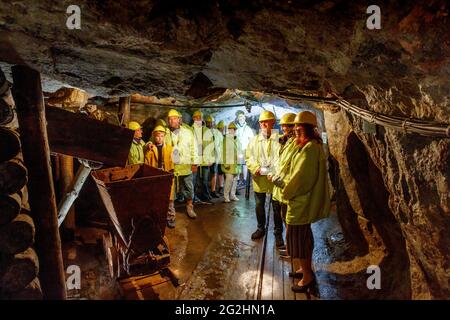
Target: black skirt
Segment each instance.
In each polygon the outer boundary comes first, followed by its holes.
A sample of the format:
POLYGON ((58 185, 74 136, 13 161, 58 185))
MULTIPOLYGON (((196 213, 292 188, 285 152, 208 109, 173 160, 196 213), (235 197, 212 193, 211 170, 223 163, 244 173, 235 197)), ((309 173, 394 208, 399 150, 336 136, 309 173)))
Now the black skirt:
POLYGON ((310 223, 305 225, 287 225, 286 230, 286 234, 287 250, 289 254, 292 258, 304 259, 311 258, 314 246, 314 241, 310 223))

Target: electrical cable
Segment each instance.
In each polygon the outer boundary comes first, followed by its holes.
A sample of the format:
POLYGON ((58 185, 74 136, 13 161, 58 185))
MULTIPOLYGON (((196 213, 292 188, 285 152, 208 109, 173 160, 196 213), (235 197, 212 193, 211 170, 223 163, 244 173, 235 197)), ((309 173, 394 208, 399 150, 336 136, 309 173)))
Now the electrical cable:
POLYGON ((350 103, 343 99, 337 99, 325 97, 319 97, 281 92, 273 91, 272 93, 284 99, 298 101, 305 101, 318 102, 330 104, 337 106, 346 111, 361 118, 370 123, 409 133, 416 133, 425 136, 445 138, 450 137, 450 124, 439 123, 437 122, 418 119, 395 116, 389 116, 364 109, 350 103))

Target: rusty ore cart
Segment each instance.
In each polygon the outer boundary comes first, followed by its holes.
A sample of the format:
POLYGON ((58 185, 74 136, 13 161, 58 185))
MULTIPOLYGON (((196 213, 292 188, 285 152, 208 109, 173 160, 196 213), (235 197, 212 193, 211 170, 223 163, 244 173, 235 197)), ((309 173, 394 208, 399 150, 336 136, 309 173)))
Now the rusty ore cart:
POLYGON ((104 247, 108 261, 111 277, 120 279, 132 276, 146 275, 159 272, 164 275, 169 277, 174 285, 178 285, 178 281, 169 268, 170 258, 170 251, 167 239, 164 235, 165 231, 170 192, 173 175, 169 173, 143 164, 97 170, 91 173, 99 190, 100 194, 109 216, 111 224, 110 232, 103 237, 104 247))

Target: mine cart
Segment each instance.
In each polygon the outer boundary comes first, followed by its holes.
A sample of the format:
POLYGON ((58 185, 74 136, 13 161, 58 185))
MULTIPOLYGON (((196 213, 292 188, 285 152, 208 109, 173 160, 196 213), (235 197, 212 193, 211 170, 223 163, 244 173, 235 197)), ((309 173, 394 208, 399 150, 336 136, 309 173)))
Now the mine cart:
POLYGON ((92 176, 99 190, 100 194, 109 216, 111 224, 110 232, 104 236, 104 247, 112 278, 125 278, 131 276, 145 275, 159 272, 169 277, 176 286, 177 282, 169 268, 170 252, 167 239, 164 235, 165 231, 170 192, 173 174, 145 165, 131 165, 124 168, 117 167, 93 171, 92 176))

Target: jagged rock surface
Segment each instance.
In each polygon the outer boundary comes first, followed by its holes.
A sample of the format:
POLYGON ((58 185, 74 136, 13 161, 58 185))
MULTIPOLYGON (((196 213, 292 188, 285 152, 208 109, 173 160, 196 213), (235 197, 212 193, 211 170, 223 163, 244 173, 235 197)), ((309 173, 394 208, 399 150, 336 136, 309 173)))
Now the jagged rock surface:
MULTIPOLYGON (((336 94, 364 108, 384 114, 411 117, 448 123, 450 112, 450 69, 449 4, 445 1, 415 1, 393 4, 381 0, 382 30, 366 29, 367 4, 362 2, 334 1, 180 1, 79 1, 82 12, 82 30, 69 30, 65 27, 67 2, 26 0, 2 3, 0 14, 0 60, 9 63, 27 63, 44 73, 44 88, 50 91, 58 87, 58 81, 78 87, 96 95, 124 95, 136 92, 147 95, 168 96, 207 95, 212 87, 232 88, 263 91, 293 89, 321 94, 336 94)), ((390 272, 400 265, 404 269, 392 275, 389 281, 390 293, 399 287, 398 298, 448 298, 450 208, 449 201, 450 157, 448 139, 435 139, 379 128, 376 135, 363 133, 361 120, 341 112, 335 114, 326 111, 325 118, 332 154, 338 161, 349 209, 339 217, 345 225, 352 218, 348 212, 362 216, 346 226, 361 231, 361 241, 369 241, 368 247, 386 247, 386 270, 390 272)))

